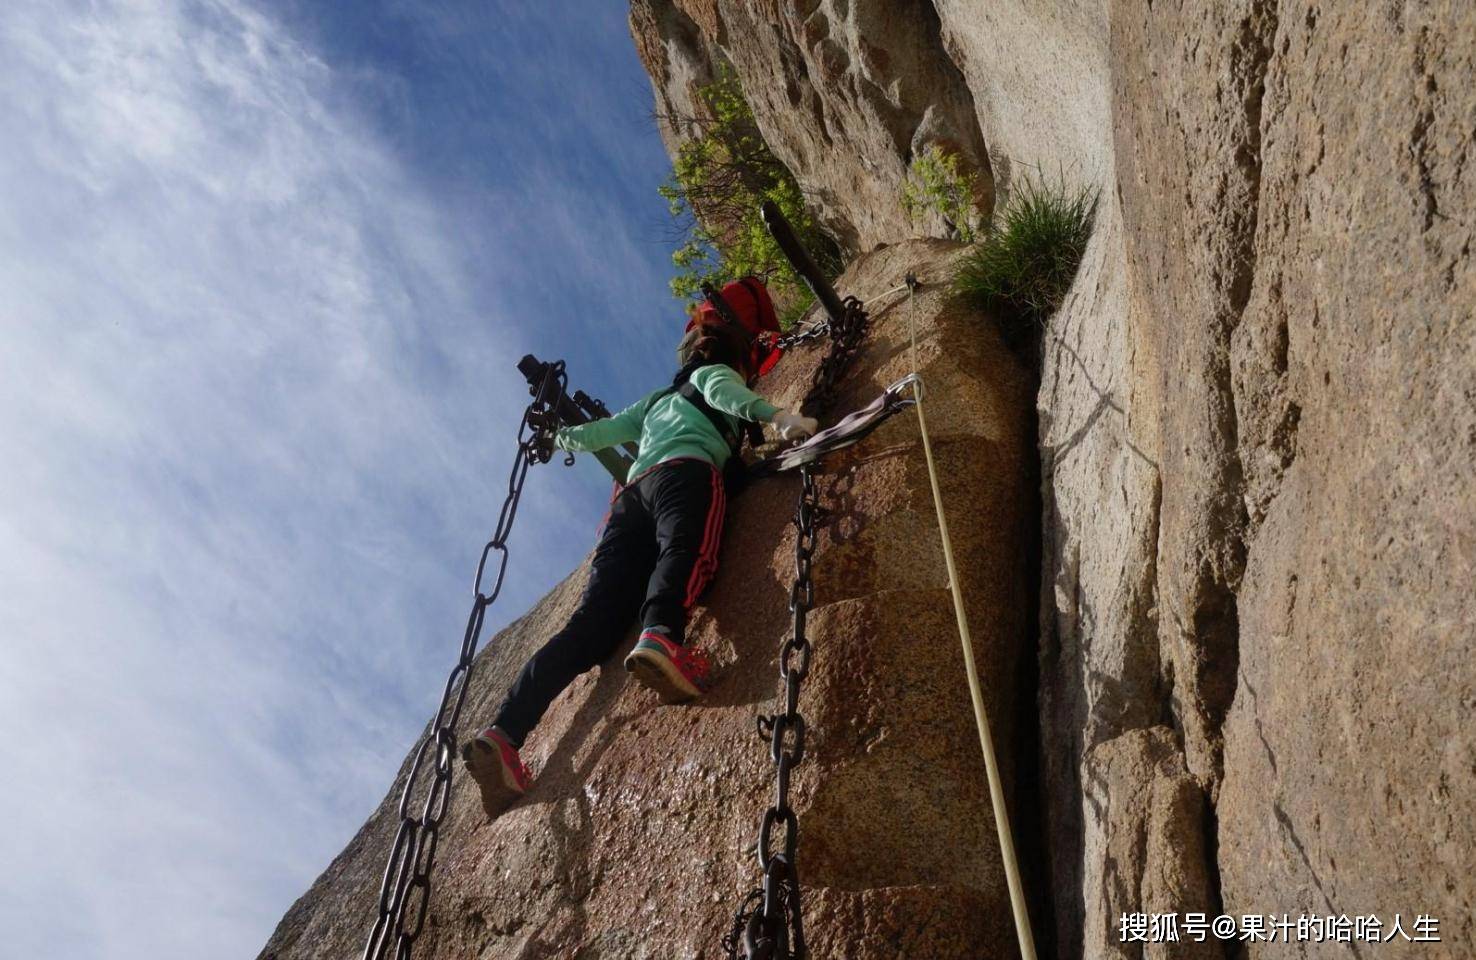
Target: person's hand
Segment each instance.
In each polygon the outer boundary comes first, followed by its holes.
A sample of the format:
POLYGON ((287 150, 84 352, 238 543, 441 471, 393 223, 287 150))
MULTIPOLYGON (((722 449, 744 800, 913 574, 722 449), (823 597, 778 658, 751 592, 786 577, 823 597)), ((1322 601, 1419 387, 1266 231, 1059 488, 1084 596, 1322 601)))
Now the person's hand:
POLYGON ((780 410, 770 420, 775 425, 783 439, 790 440, 795 438, 812 436, 818 429, 818 421, 814 418, 804 416, 780 410))

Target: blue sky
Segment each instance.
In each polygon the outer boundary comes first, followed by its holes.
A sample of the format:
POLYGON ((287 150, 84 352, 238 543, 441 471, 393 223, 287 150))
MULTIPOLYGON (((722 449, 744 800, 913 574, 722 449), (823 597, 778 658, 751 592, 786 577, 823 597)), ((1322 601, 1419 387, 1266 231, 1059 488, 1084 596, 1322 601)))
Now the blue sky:
MULTIPOLYGON (((253 957, 277 919, 368 815, 437 699, 467 612, 470 575, 505 488, 512 434, 526 393, 512 366, 524 352, 567 358, 576 383, 617 407, 666 378, 681 317, 665 288, 670 243, 656 187, 669 168, 650 119, 651 95, 626 29, 624 4, 261 0, 9 0, 0 6, 0 420, 6 467, 0 474, 0 800, 0 922, 14 956, 93 958, 253 957)), ((537 468, 513 537, 514 570, 490 627, 510 621, 573 567, 590 545, 609 488, 597 465, 537 468)))

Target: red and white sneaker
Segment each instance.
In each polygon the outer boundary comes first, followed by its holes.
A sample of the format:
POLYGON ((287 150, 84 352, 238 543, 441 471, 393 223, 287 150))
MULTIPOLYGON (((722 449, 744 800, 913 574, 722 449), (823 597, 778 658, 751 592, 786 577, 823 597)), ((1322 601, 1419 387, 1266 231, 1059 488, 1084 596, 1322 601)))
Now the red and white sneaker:
POLYGON ((478 785, 484 809, 489 819, 494 819, 526 792, 532 776, 516 749, 501 730, 493 725, 462 746, 461 751, 467 770, 478 785))
POLYGON ((669 640, 664 634, 647 629, 624 662, 626 668, 640 683, 656 692, 665 703, 682 703, 699 697, 709 686, 709 663, 705 654, 669 640))

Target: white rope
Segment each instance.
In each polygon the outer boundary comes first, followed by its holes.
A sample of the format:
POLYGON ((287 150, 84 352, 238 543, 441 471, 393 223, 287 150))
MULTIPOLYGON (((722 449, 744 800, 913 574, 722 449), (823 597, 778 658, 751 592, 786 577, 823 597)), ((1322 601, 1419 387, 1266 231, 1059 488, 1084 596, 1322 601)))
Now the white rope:
POLYGON ((908 322, 911 345, 911 362, 913 374, 919 378, 914 387, 917 413, 941 538, 949 584, 962 645, 969 688, 985 763, 992 806, 1010 896, 1021 956, 1026 960, 1036 960, 1035 948, 996 756, 973 652, 973 647, 942 500, 940 486, 924 412, 924 398, 917 356, 917 339, 913 313, 915 292, 909 282, 908 322))
POLYGON ((910 289, 907 283, 904 282, 862 301, 868 307, 880 300, 893 294, 905 291, 910 289))

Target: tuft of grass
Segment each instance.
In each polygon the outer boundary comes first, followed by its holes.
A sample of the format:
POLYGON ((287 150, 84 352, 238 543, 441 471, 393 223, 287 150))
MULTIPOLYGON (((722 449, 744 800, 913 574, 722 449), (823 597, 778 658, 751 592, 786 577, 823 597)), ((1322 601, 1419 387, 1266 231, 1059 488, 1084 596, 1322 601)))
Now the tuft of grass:
POLYGON ((1063 177, 1053 183, 1027 176, 1015 186, 987 235, 962 259, 954 279, 954 290, 975 306, 994 312, 1006 326, 1006 333, 1013 341, 1041 326, 1060 305, 1073 280, 1089 239, 1098 196, 1096 187, 1067 188, 1063 177))

